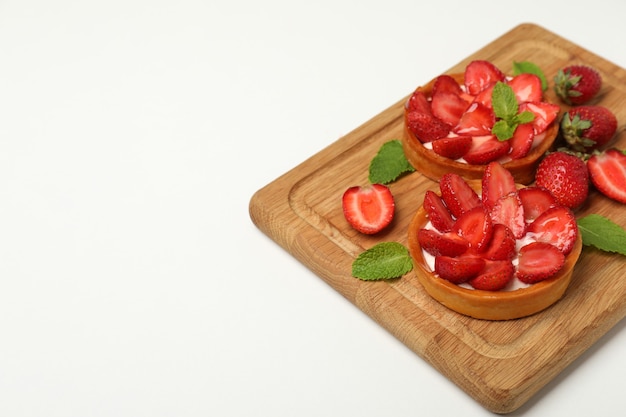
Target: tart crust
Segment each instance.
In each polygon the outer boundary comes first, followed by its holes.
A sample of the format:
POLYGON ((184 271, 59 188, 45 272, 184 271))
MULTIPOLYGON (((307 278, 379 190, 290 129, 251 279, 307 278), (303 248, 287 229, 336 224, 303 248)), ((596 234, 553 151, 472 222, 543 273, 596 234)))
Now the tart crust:
MULTIPOLYGON (((571 281, 573 270, 582 250, 582 239, 579 232, 573 250, 565 257, 565 262, 559 273, 553 277, 530 286, 511 291, 487 291, 464 288, 439 277, 432 272, 425 259, 417 237, 418 231, 427 224, 428 220, 425 209, 421 206, 415 214, 410 223, 408 230, 408 247, 414 262, 414 271, 419 281, 430 296, 448 308, 459 313, 479 319, 492 320, 507 320, 525 317, 541 311, 549 307, 562 298, 571 281)), ((475 189, 480 190, 480 181, 467 181, 475 189)))
MULTIPOLYGON (((457 161, 441 156, 424 146, 412 131, 408 130, 407 119, 407 110, 405 106, 404 117, 404 129, 402 139, 403 150, 408 160, 416 169, 429 178, 438 182, 442 175, 448 172, 455 172, 467 179, 478 179, 482 178, 486 165, 473 165, 457 161)), ((557 136, 559 129, 559 124, 555 121, 560 120, 560 114, 546 130, 544 139, 524 157, 501 164, 511 172, 517 183, 527 185, 534 181, 534 174, 542 155, 551 148, 557 136)), ((436 79, 432 79, 428 84, 417 88, 430 97, 436 79)), ((464 78, 464 73, 449 74, 462 85, 464 78)))

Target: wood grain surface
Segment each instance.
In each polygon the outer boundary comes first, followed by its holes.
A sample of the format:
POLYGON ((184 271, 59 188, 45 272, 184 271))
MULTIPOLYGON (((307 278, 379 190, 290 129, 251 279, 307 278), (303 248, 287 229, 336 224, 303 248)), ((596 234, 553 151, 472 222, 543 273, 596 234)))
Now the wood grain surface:
MULTIPOLYGON (((407 91, 407 96, 367 122, 256 192, 251 198, 249 208, 251 219, 261 230, 325 281, 490 411, 501 414, 512 412, 521 406, 624 317, 626 310, 626 282, 623 278, 624 257, 585 247, 575 269, 572 282, 563 299, 543 312, 526 318, 509 321, 486 321, 473 319, 448 310, 427 295, 412 272, 398 279, 378 282, 365 282, 351 277, 351 263, 361 252, 382 241, 396 241, 406 245, 408 224, 422 201, 425 190, 435 189, 437 184, 417 172, 407 175, 390 185, 396 200, 396 217, 389 230, 374 236, 365 236, 351 229, 342 215, 341 196, 348 186, 367 184, 369 163, 383 143, 401 137, 403 126, 403 105, 411 91, 407 91)), ((459 73, 473 58, 490 60, 507 73, 511 73, 513 61, 530 61, 539 65, 550 80, 560 67, 573 63, 589 64, 597 68, 603 77, 603 88, 595 103, 611 108, 617 116, 619 123, 615 146, 626 149, 626 106, 626 70, 537 25, 521 24, 448 70, 459 73)), ((592 191, 587 204, 575 213, 580 217, 590 213, 602 214, 626 228, 626 207, 592 191)), ((415 79, 415 87, 428 81, 415 79)), ((551 90, 546 94, 556 101, 551 90)))

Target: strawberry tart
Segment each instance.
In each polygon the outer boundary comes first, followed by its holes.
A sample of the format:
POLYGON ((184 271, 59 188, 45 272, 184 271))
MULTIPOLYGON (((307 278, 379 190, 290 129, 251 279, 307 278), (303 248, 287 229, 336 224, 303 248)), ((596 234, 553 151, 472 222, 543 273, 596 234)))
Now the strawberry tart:
POLYGON ((534 178, 534 172, 540 158, 552 145, 558 133, 559 106, 546 100, 543 95, 542 82, 539 76, 529 73, 507 76, 489 61, 475 60, 468 64, 463 73, 442 74, 414 91, 406 102, 404 118, 403 149, 408 160, 416 169, 437 182, 445 173, 455 172, 467 179, 480 179, 487 164, 497 160, 512 173, 517 183, 530 184, 534 178))
POLYGON ((408 234, 408 248, 414 261, 416 276, 429 295, 447 307, 459 313, 480 319, 493 320, 508 320, 528 316, 548 308, 563 296, 571 280, 573 269, 581 252, 582 242, 575 218, 570 209, 559 204, 551 194, 542 188, 517 184, 513 176, 501 163, 495 161, 485 165, 484 176, 479 180, 466 180, 456 173, 446 173, 439 181, 439 192, 427 191, 423 202, 410 223, 408 234))

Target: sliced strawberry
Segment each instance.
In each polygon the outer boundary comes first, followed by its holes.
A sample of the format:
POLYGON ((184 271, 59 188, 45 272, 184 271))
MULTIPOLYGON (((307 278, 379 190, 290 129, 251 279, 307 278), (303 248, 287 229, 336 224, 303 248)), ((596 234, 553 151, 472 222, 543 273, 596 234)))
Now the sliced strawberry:
POLYGON ((418 89, 419 90, 414 91, 407 102, 406 106, 409 111, 415 111, 426 114, 432 114, 431 109, 430 103, 427 98, 423 91, 418 89))
POLYGON ((470 149, 463 157, 467 163, 474 165, 484 165, 497 160, 507 155, 510 149, 509 141, 499 141, 493 134, 488 136, 482 136, 474 137, 474 140, 470 149))
POLYGON ((482 205, 480 198, 477 194, 459 174, 453 173, 445 173, 440 179, 439 185, 441 193, 441 197, 449 211, 457 218, 465 212, 482 205))
POLYGON ((512 159, 517 159, 525 157, 531 149, 535 135, 533 124, 527 123, 518 125, 512 137, 509 141, 511 149, 508 156, 512 159))
POLYGON ((472 136, 453 136, 439 139, 432 141, 432 148, 434 152, 444 157, 454 160, 461 158, 468 152, 472 145, 472 136))
POLYGON ((507 81, 508 85, 512 88, 516 96, 518 103, 529 102, 527 101, 536 102, 540 102, 543 96, 541 80, 537 75, 529 73, 522 73, 515 76, 511 79, 507 81))
POLYGON ((483 206, 478 206, 463 213, 456 221, 453 230, 460 236, 468 241, 470 249, 477 253, 485 250, 492 236, 493 230, 493 224, 489 215, 483 206))
POLYGON ((455 221, 440 196, 431 190, 427 190, 424 197, 423 206, 432 225, 440 232, 447 232, 451 231, 455 221))
POLYGON ((522 247, 519 251, 518 260, 519 260, 516 273, 517 278, 526 283, 531 284, 537 283, 553 276, 562 268, 565 260, 565 255, 557 248, 549 243, 539 242, 534 242, 522 247))
POLYGON ((458 256, 466 252, 469 247, 469 243, 462 237, 452 232, 444 233, 440 233, 432 229, 423 229, 418 230, 418 241, 422 249, 434 256, 438 256, 440 255, 454 257, 458 256))
POLYGON ((450 127, 444 122, 430 114, 423 113, 418 111, 412 111, 407 113, 407 124, 410 131, 414 133, 419 140, 423 143, 430 142, 447 136, 450 131, 450 127))
POLYGON ((465 94, 459 83, 451 76, 447 74, 441 74, 435 79, 432 90, 432 96, 442 92, 451 93, 456 95, 461 96, 465 94))
POLYGON ((434 267, 435 272, 442 278, 456 284, 461 284, 478 275, 479 272, 484 268, 485 260, 479 257, 467 255, 462 255, 458 257, 439 256, 435 256, 434 267))
POLYGON ((491 241, 485 251, 482 255, 485 259, 492 260, 512 260, 516 253, 516 240, 513 234, 509 228, 502 224, 494 224, 491 241))
POLYGON ((459 135, 470 135, 474 136, 481 135, 490 135, 495 121, 495 116, 493 110, 479 103, 473 102, 466 110, 463 114, 455 127, 452 128, 453 132, 459 135))
POLYGON ((464 75, 464 82, 468 93, 472 95, 476 95, 489 85, 499 81, 504 81, 505 76, 495 65, 488 61, 484 60, 476 60, 469 63, 466 67, 464 75))
POLYGON ((483 89, 480 93, 476 95, 474 101, 481 104, 486 107, 491 109, 492 107, 492 94, 494 87, 497 83, 492 83, 483 89))
POLYGON ((547 210, 537 217, 533 222, 528 225, 527 232, 532 234, 536 241, 549 243, 555 246, 566 255, 571 251, 578 236, 578 228, 575 217, 571 210, 564 206, 558 205, 547 210))
POLYGON ((380 184, 372 184, 372 186, 364 187, 357 186, 348 188, 343 195, 342 200, 343 213, 346 219, 351 226, 358 231, 365 234, 373 234, 380 231, 390 224, 393 219, 395 211, 395 202, 390 190, 387 186, 380 184))
POLYGON ((439 92, 432 95, 431 103, 431 107, 433 115, 452 127, 457 125, 462 116, 469 107, 469 103, 463 99, 460 95, 448 92, 439 92))
POLYGON ((626 204, 626 155, 622 152, 616 149, 609 149, 601 153, 596 153, 591 156, 587 162, 590 178, 595 187, 604 195, 616 201, 626 204))
POLYGON ((518 192, 520 199, 524 208, 524 214, 526 222, 529 223, 536 219, 541 214, 550 208, 556 206, 557 202, 554 196, 546 189, 536 186, 531 186, 520 189, 518 192))
POLYGON ((499 261, 486 261, 485 266, 478 276, 468 281, 470 285, 476 289, 490 291, 497 291, 503 289, 510 282, 514 275, 515 271, 515 267, 510 260, 501 260, 499 261))
POLYGON ((502 197, 516 191, 515 179, 511 173, 499 163, 494 161, 489 163, 485 168, 482 179, 482 197, 483 205, 490 209, 492 208, 497 200, 502 197))
POLYGON ((516 190, 498 199, 493 206, 490 212, 491 219, 494 224, 497 223, 507 226, 511 231, 516 239, 523 237, 526 231, 527 225, 525 219, 523 206, 516 190))
POLYGON ((519 105, 519 112, 530 111, 535 115, 534 120, 530 123, 534 126, 535 134, 543 133, 547 128, 556 118, 560 110, 559 106, 555 104, 547 102, 525 102, 519 105))

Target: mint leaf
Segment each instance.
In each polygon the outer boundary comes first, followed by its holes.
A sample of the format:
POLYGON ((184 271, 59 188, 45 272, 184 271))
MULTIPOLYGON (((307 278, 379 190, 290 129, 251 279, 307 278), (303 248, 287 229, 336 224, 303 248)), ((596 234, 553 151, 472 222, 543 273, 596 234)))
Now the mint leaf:
POLYGON ((505 120, 497 120, 492 129, 492 133, 496 136, 499 141, 504 141, 512 138, 514 134, 517 124, 510 124, 505 120))
POLYGON ((492 106, 496 117, 504 120, 509 121, 518 113, 518 108, 519 106, 513 89, 508 85, 503 82, 497 82, 492 92, 492 106))
POLYGON ((600 215, 594 214, 581 218, 577 221, 579 230, 581 234, 584 246, 594 246, 599 249, 608 252, 612 252, 626 255, 626 230, 609 219, 600 215))
POLYGON ((363 252, 355 259, 352 265, 352 275, 362 280, 376 280, 398 278, 412 270, 413 266, 411 258, 408 249, 401 244, 396 242, 382 242, 363 252))
POLYGON ((383 184, 387 184, 396 180, 401 174, 408 172, 413 172, 415 169, 410 164, 406 158, 400 140, 392 140, 383 144, 376 155, 370 163, 369 170, 369 181, 373 184, 378 183, 383 184))
POLYGON ((544 73, 537 65, 529 61, 517 62, 514 61, 513 66, 513 75, 518 75, 522 73, 529 73, 537 75, 541 79, 542 90, 545 91, 548 89, 548 83, 544 73))
POLYGON ((513 122, 519 124, 524 124, 529 123, 533 121, 535 117, 534 113, 529 111, 525 111, 523 112, 518 114, 513 118, 513 122))

